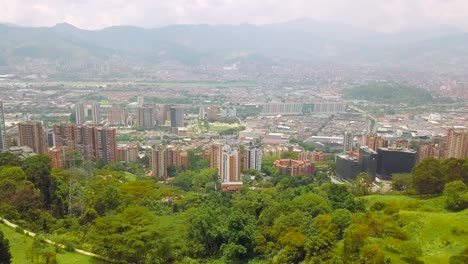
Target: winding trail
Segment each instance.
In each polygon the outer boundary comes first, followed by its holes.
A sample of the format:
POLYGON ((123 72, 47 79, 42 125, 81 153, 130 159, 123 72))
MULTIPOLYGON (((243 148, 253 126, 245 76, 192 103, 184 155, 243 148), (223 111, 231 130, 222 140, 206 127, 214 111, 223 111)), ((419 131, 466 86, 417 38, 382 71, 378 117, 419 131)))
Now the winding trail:
MULTIPOLYGON (((112 261, 105 257, 97 254, 79 249, 74 249, 74 251, 80 254, 97 258, 105 261, 112 262, 112 261)), ((15 224, 14 224, 6 219, 0 217, 0 221, 2 222, 6 225, 14 229, 15 229, 19 226, 15 224)), ((60 244, 48 239, 45 239, 44 242, 45 242, 52 245, 57 246, 63 249, 66 247, 62 244, 60 244)), ((35 237, 37 234, 27 230, 23 229, 24 234, 31 237, 35 237)))

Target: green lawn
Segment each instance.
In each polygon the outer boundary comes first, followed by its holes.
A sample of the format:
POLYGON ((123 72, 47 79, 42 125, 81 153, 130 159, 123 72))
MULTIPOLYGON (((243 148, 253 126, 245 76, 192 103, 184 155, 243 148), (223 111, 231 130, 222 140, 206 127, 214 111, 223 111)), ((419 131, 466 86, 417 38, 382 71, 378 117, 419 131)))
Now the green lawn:
MULTIPOLYGON (((449 263, 450 256, 457 255, 461 253, 465 246, 468 246, 468 209, 456 213, 448 211, 444 208, 444 197, 423 198, 393 195, 372 195, 363 198, 369 207, 377 201, 400 208, 399 213, 399 220, 402 224, 402 228, 409 236, 407 243, 412 243, 421 247, 422 253, 421 260, 425 263, 449 263)), ((402 245, 402 241, 390 238, 374 238, 378 244, 380 244, 393 263, 406 263, 401 258, 402 253, 398 250, 402 245)))
MULTIPOLYGON (((4 233, 5 237, 9 240, 10 246, 10 251, 12 255, 13 259, 13 264, 25 264, 30 262, 26 257, 26 252, 28 248, 32 245, 33 239, 27 236, 17 233, 12 229, 0 223, 0 230, 4 233)), ((82 255, 77 253, 73 253, 62 250, 57 256, 57 264, 101 264, 106 263, 91 257, 82 255)))

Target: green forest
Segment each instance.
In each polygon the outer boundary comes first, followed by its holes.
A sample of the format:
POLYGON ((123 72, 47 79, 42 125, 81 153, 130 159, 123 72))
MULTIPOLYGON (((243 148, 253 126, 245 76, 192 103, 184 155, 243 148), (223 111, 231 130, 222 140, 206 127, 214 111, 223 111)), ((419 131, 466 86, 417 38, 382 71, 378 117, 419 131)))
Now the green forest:
POLYGON ((424 160, 417 165, 411 174, 393 176, 392 191, 385 194, 373 194, 370 176, 362 174, 348 185, 331 183, 327 175, 333 171, 333 164, 321 164, 315 176, 284 176, 271 166, 274 157, 265 158, 262 170, 265 174, 254 171, 243 172, 254 177, 246 177, 244 186, 236 192, 221 192, 216 170, 208 167, 208 161, 190 151, 190 168, 171 168, 174 177, 165 183, 143 176, 141 164, 130 166, 119 164, 95 164, 91 170, 86 163, 67 169, 52 169, 48 156, 38 155, 20 160, 10 153, 0 153, 0 216, 20 226, 14 230, 0 224, 0 263, 75 263, 76 258, 82 258, 80 263, 229 263, 433 263, 468 263, 468 159, 424 160), (86 258, 75 253, 76 248, 100 254, 105 260, 86 258), (23 235, 23 228, 40 234, 34 240, 23 235), (64 248, 46 244, 45 238, 63 244, 64 248), (8 244, 24 245, 23 252, 8 244))
POLYGON ((432 102, 433 99, 430 93, 426 90, 398 83, 390 82, 371 82, 366 84, 357 86, 344 90, 344 98, 359 100, 364 100, 380 104, 389 104, 393 105, 402 104, 411 105, 426 104, 432 102))

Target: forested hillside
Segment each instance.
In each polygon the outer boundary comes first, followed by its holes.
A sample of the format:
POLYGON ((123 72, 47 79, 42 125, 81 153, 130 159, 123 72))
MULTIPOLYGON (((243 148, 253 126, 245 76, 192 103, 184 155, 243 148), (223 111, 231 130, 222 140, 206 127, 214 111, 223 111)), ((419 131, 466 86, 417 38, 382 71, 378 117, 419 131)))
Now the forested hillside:
MULTIPOLYGON (((51 170, 50 161, 46 156, 37 155, 22 161, 9 153, 0 153, 0 216, 53 240, 64 244, 71 252, 75 248, 88 250, 122 263, 449 263, 468 263, 468 197, 466 185, 468 181, 468 160, 425 160, 416 167, 412 175, 395 175, 393 185, 395 191, 386 195, 372 193, 369 175, 362 174, 349 185, 332 184, 326 176, 334 166, 320 164, 316 176, 281 176, 266 159, 263 170, 269 177, 263 178, 259 172, 248 171, 255 179, 245 181, 244 187, 236 192, 221 192, 216 170, 208 168, 208 161, 191 152, 191 168, 172 168, 174 177, 165 184, 143 176, 140 165, 126 166, 119 164, 96 164, 91 175, 86 163, 82 168, 51 170)), ((46 262, 39 249, 24 258, 46 262)), ((40 248, 42 243, 36 243, 36 248, 40 248)), ((57 258, 58 263, 66 263, 57 258)))

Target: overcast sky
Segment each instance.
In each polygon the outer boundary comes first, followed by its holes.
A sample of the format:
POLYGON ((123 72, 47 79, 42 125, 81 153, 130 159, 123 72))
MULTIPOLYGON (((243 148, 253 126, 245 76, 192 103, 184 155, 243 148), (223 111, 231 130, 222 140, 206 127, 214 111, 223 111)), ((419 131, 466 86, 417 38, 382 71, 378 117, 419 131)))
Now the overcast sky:
POLYGON ((0 0, 0 22, 34 26, 49 26, 62 22, 67 22, 81 28, 96 29, 114 25, 135 25, 145 27, 157 27, 170 24, 183 23, 198 24, 202 23, 215 24, 238 24, 243 23, 262 24, 279 22, 306 17, 312 18, 319 21, 344 23, 381 31, 397 31, 439 25, 445 25, 456 26, 468 32, 468 0, 0 0))

